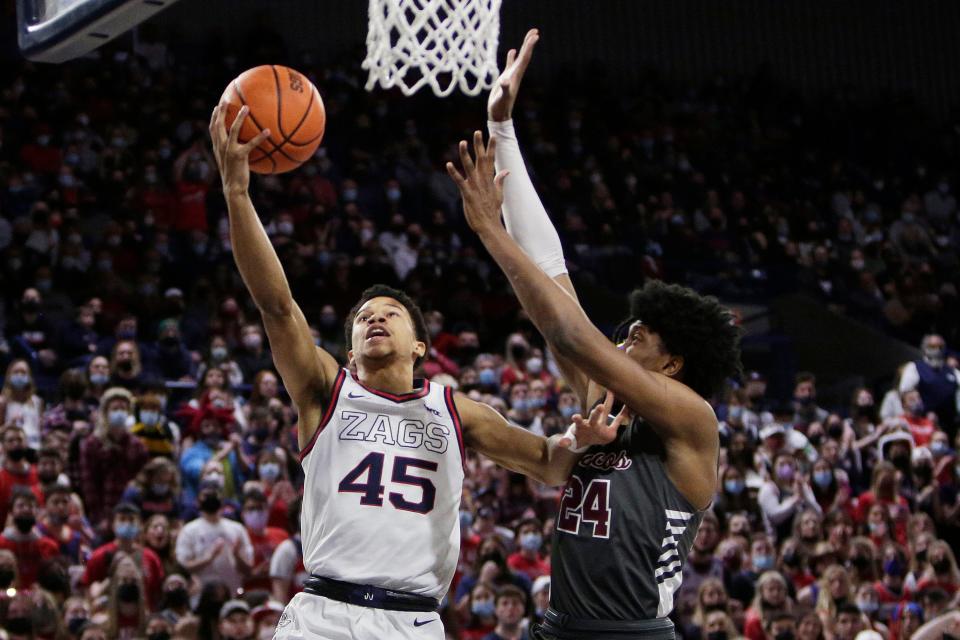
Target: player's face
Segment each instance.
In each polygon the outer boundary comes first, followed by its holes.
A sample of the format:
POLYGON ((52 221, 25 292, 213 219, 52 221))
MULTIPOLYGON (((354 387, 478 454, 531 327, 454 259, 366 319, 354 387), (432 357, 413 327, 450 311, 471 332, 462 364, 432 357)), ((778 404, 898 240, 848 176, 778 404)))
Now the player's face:
POLYGON ((351 359, 362 358, 373 361, 380 361, 396 357, 409 358, 411 362, 425 353, 425 344, 417 340, 413 321, 407 309, 392 297, 377 297, 366 302, 357 312, 353 325, 351 359))
POLYGON ((668 374, 669 366, 674 358, 667 352, 659 335, 654 332, 639 320, 630 325, 626 340, 623 345, 624 352, 647 370, 668 374))

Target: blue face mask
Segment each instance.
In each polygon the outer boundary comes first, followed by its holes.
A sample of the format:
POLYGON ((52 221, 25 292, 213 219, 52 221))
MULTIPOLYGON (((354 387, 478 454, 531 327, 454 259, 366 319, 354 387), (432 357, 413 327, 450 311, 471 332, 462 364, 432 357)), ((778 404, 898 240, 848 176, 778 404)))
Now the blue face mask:
POLYGON ((877 612, 879 608, 879 604, 877 602, 869 601, 864 601, 856 603, 861 612, 869 616, 877 612))
POLYGON ((814 474, 813 479, 816 485, 823 489, 829 487, 833 479, 833 475, 831 471, 815 471, 814 474))
POLYGON ((732 480, 724 480, 724 487, 727 492, 736 495, 738 495, 742 493, 745 487, 745 484, 743 480, 736 479, 732 480))
POLYGON ((108 423, 111 428, 121 428, 126 426, 127 417, 128 415, 127 411, 120 409, 116 410, 111 410, 108 414, 108 423))
POLYGON ((150 411, 145 410, 140 412, 141 421, 144 425, 148 426, 152 426, 156 425, 159 421, 160 416, 159 412, 150 410, 150 411))
POLYGON ((537 533, 527 533, 520 537, 520 545, 524 550, 535 551, 539 550, 542 544, 542 536, 537 533))
POLYGON ((517 398, 513 403, 513 409, 519 412, 527 410, 529 408, 529 404, 526 398, 517 398))
POLYGON ((743 406, 731 406, 728 410, 728 415, 729 419, 734 420, 740 420, 742 416, 743 412, 743 406))
POLYGON ((22 373, 14 373, 9 376, 9 382, 10 386, 17 390, 21 390, 27 387, 29 383, 29 375, 22 373))
POLYGON ((752 563, 754 570, 758 572, 766 571, 772 569, 774 565, 774 560, 772 556, 768 555, 757 555, 753 557, 752 563))
POLYGON ((274 481, 280 476, 280 466, 276 463, 262 463, 258 468, 260 477, 265 480, 274 481))
POLYGON ((495 606, 494 601, 492 600, 480 601, 475 601, 472 603, 471 610, 473 614, 482 618, 494 616, 495 606))
POLYGON ((527 403, 529 408, 534 410, 539 409, 545 406, 546 402, 546 398, 540 397, 534 398, 528 398, 527 403))
POLYGON ((104 385, 108 382, 109 378, 107 374, 90 374, 90 382, 95 385, 100 386, 104 385))
POLYGON ((933 441, 930 446, 930 449, 933 455, 940 456, 946 453, 948 449, 947 445, 943 441, 937 440, 939 441, 933 441))
POLYGON ((579 407, 572 405, 564 406, 559 409, 560 414, 567 420, 571 420, 572 416, 579 412, 579 407))
POLYGON ((139 526, 134 523, 122 523, 115 526, 115 532, 118 538, 128 540, 135 539, 139 534, 139 526))
POLYGON ((497 377, 494 369, 480 369, 478 376, 479 383, 484 386, 497 386, 497 377))

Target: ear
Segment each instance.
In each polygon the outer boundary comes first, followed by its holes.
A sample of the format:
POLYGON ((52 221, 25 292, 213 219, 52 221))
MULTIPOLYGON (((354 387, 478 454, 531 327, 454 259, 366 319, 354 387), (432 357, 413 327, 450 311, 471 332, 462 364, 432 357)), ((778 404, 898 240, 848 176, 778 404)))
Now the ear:
POLYGON ((351 348, 346 354, 347 358, 347 367, 350 368, 354 366, 355 366, 354 359, 354 352, 351 348))
POLYGON ((679 378, 680 374, 682 371, 684 363, 684 358, 681 356, 670 356, 666 363, 662 366, 662 373, 667 376, 673 378, 679 378))
POLYGON ((423 358, 426 354, 427 348, 425 342, 420 341, 416 341, 414 345, 414 351, 418 358, 423 358))

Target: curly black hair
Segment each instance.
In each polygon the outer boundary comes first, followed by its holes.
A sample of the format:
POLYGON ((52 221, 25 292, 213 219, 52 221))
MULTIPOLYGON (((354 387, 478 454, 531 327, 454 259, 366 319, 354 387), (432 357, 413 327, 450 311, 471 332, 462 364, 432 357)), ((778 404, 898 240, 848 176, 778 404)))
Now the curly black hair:
POLYGON ((708 399, 722 390, 726 380, 743 378, 739 344, 741 331, 736 324, 732 312, 721 305, 715 297, 701 295, 689 288, 657 281, 648 281, 643 287, 632 292, 629 297, 631 317, 620 325, 620 335, 633 321, 640 320, 660 337, 668 353, 684 358, 679 378, 702 397, 708 399))
MULTIPOLYGON (((359 300, 350 310, 346 317, 344 326, 346 347, 348 351, 352 349, 352 330, 355 317, 360 308, 371 299, 379 297, 387 297, 396 300, 407 310, 412 319, 417 340, 425 343, 426 347, 425 353, 430 351, 430 337, 422 311, 416 303, 403 291, 381 284, 376 284, 363 291, 359 300)), ((424 358, 420 357, 415 361, 414 368, 418 367, 424 358)))

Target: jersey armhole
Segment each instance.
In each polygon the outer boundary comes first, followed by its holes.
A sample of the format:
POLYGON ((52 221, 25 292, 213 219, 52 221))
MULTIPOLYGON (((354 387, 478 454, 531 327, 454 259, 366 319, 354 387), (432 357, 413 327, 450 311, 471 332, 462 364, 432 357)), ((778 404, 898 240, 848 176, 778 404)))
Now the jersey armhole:
POLYGON ((299 455, 299 459, 301 463, 310 452, 319 436, 332 417, 334 409, 338 402, 340 393, 345 379, 346 369, 341 369, 338 374, 331 391, 330 398, 326 409, 314 433, 299 455))
POLYGON ((454 402, 453 389, 447 386, 444 390, 444 398, 449 413, 453 421, 462 465, 466 470, 466 461, 464 443, 462 433, 462 428, 460 416, 454 402))

